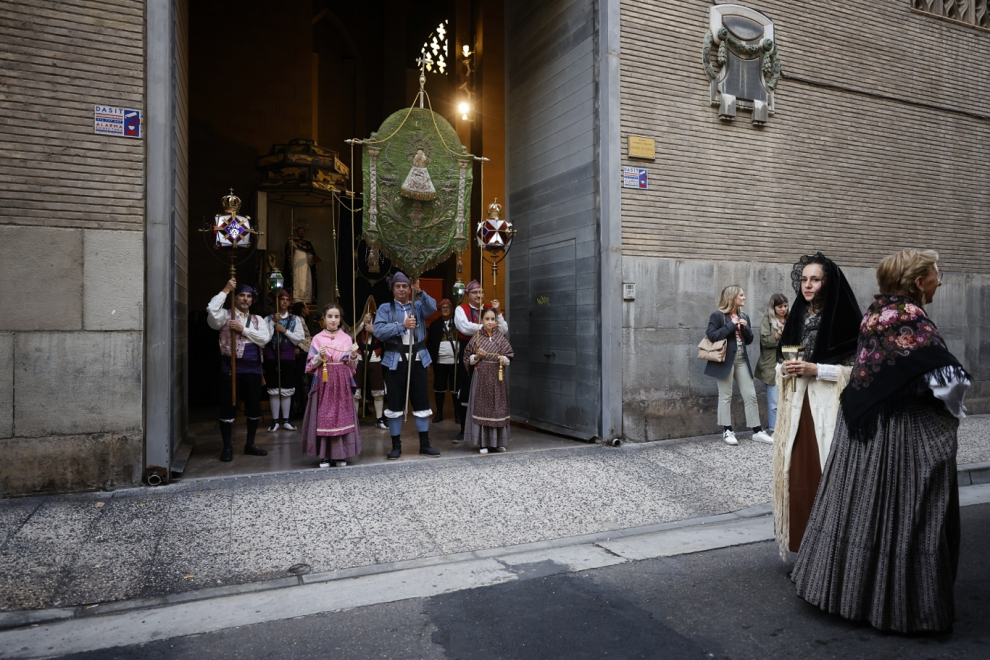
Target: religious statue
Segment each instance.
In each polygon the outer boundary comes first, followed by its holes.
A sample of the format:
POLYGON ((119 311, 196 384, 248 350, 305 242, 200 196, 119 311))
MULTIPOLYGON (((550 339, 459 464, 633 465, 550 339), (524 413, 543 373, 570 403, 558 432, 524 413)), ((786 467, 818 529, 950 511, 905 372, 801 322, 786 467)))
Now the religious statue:
POLYGON ((311 242, 305 239, 306 225, 300 224, 296 228, 296 237, 290 237, 285 246, 285 259, 284 263, 285 283, 285 288, 294 292, 295 301, 310 304, 317 303, 317 289, 316 266, 321 260, 317 255, 311 242))
POLYGON ((413 160, 413 165, 400 189, 400 194, 411 199, 423 201, 433 200, 436 196, 436 192, 427 168, 428 160, 422 147, 418 147, 413 160))

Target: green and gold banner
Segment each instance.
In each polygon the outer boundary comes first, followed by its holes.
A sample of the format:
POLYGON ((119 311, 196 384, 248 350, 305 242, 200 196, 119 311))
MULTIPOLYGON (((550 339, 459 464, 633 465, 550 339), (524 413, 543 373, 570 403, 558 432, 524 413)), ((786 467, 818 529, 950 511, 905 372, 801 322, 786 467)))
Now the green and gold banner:
POLYGON ((470 232, 469 224, 473 157, 460 142, 452 126, 441 116, 427 109, 414 107, 396 112, 385 120, 377 132, 363 142, 363 177, 365 200, 364 239, 370 247, 379 249, 412 278, 466 247, 470 232))

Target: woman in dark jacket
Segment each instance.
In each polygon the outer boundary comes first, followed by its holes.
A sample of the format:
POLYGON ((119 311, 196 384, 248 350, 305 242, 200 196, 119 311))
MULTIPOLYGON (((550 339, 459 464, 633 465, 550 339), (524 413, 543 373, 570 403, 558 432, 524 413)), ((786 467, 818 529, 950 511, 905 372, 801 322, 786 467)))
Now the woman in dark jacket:
POLYGON ((706 334, 709 340, 715 342, 725 339, 727 343, 726 359, 722 363, 709 361, 705 368, 705 374, 716 378, 719 393, 718 412, 718 424, 723 427, 723 440, 730 445, 738 445, 732 426, 731 411, 733 380, 737 383, 743 399, 747 424, 753 431, 753 440, 772 444, 772 438, 763 431, 761 427, 752 370, 745 347, 754 340, 749 317, 741 311, 746 299, 744 291, 737 285, 731 285, 724 288, 721 294, 717 310, 711 314, 706 334))

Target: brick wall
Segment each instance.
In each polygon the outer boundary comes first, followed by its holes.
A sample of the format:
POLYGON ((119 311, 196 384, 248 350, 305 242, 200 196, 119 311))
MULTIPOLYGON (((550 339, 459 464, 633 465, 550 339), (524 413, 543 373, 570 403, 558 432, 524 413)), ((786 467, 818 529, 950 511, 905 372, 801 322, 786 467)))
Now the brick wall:
POLYGON ((748 5, 773 17, 785 75, 777 88, 776 113, 762 130, 752 127, 744 110, 732 124, 722 124, 709 103, 709 88, 700 57, 710 4, 696 0, 675 3, 622 1, 622 133, 652 137, 657 140, 657 160, 651 163, 624 158, 624 164, 650 169, 650 191, 623 190, 623 251, 625 255, 774 262, 787 262, 800 253, 821 249, 844 265, 873 266, 884 254, 910 245, 937 248, 948 271, 990 272, 990 244, 984 231, 990 207, 990 162, 983 152, 990 139, 990 115, 990 85, 990 78, 975 73, 990 57, 990 34, 910 12, 909 0, 888 0, 872 3, 806 3, 771 1, 748 5))
POLYGON ((676 2, 621 0, 621 91, 623 165, 648 168, 650 190, 622 189, 623 280, 637 283, 637 299, 623 304, 623 431, 630 440, 660 439, 714 433, 717 386, 694 355, 722 286, 739 282, 748 293, 750 316, 759 318, 771 293, 794 295, 789 282, 790 265, 801 255, 821 249, 844 268, 864 308, 875 292, 874 267, 882 256, 905 247, 930 247, 939 250, 946 281, 930 309, 953 351, 975 376, 967 401, 971 412, 990 412, 990 357, 983 329, 990 321, 985 291, 990 280, 990 161, 984 152, 990 137, 990 81, 979 64, 990 60, 990 34, 910 11, 910 0, 881 0, 871 3, 811 3, 776 0, 747 4, 773 18, 785 76, 778 85, 775 114, 763 129, 753 127, 745 110, 731 124, 721 123, 711 100, 700 53, 711 3, 694 0, 676 2), (625 141, 629 134, 656 138, 656 162, 627 159, 625 141))
POLYGON ((140 479, 142 438, 141 380, 143 308, 144 140, 95 135, 92 115, 96 104, 142 109, 144 94, 144 11, 140 2, 82 0, 72 3, 8 0, 0 5, 0 280, 0 417, 0 496, 45 491, 82 490, 135 482, 140 479))

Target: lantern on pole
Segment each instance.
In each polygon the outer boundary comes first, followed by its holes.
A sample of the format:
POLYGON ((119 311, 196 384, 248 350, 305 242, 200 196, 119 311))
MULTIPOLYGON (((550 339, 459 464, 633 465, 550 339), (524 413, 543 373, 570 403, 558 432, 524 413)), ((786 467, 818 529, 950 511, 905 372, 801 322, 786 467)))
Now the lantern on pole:
POLYGON ((284 278, 281 272, 276 266, 272 266, 268 281, 269 291, 277 297, 279 292, 284 288, 284 278))
POLYGON ((496 199, 488 207, 488 217, 478 223, 476 234, 478 244, 481 248, 482 261, 492 265, 493 287, 497 284, 498 265, 504 260, 511 248, 512 242, 516 231, 512 223, 506 219, 500 218, 502 207, 496 199))
MULTIPOLYGON (((259 232, 252 228, 250 216, 239 215, 242 200, 235 195, 231 187, 229 194, 224 196, 221 201, 223 213, 216 214, 210 225, 199 230, 205 234, 213 234, 213 246, 216 250, 215 255, 220 260, 220 253, 225 253, 230 265, 229 275, 230 279, 236 279, 236 266, 252 255, 252 235, 259 235, 259 232)), ((231 388, 232 404, 236 405, 236 350, 232 350, 230 359, 231 373, 231 388)), ((230 334, 231 346, 236 346, 236 333, 231 327, 230 334)), ((230 306, 230 317, 234 319, 234 295, 231 295, 230 306)))

